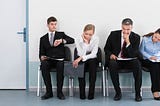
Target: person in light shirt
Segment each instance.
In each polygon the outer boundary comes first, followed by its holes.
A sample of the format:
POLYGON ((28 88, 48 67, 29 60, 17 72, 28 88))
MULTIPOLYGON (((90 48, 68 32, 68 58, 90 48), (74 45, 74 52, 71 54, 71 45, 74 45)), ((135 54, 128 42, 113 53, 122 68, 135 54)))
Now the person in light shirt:
POLYGON ((159 96, 160 88, 160 27, 158 30, 153 33, 150 33, 146 35, 145 34, 142 40, 141 47, 140 45, 140 50, 143 56, 142 65, 142 66, 147 67, 150 71, 151 81, 152 83, 151 90, 153 94, 153 96, 155 100, 160 100, 160 94, 159 96))
MULTIPOLYGON (((94 99, 95 84, 96 78, 97 59, 97 55, 98 49, 99 39, 98 37, 94 35, 95 30, 95 26, 91 24, 87 24, 84 29, 83 32, 83 33, 80 37, 76 39, 75 44, 76 42, 77 56, 78 54, 77 58, 73 61, 73 67, 78 67, 78 65, 80 62, 84 62, 85 66, 84 67, 84 72, 85 70, 86 68, 89 72, 89 90, 88 99, 90 100, 94 99)), ((86 86, 85 77, 85 73, 84 73, 84 77, 82 78, 78 78, 79 82, 80 95, 80 99, 86 99, 85 90, 85 84, 86 86)))

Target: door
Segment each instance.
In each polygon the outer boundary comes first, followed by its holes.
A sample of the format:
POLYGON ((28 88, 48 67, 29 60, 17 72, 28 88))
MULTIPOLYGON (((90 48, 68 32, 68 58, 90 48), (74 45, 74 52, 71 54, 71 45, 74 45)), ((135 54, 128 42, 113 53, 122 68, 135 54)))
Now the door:
POLYGON ((26 25, 26 0, 2 0, 0 4, 0 28, 0 89, 26 89, 26 44, 24 41, 23 30, 26 25))

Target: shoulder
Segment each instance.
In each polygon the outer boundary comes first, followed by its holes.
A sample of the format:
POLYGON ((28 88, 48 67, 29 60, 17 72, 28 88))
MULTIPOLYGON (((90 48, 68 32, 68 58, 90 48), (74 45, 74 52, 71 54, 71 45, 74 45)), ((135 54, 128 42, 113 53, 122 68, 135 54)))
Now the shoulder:
POLYGON ((42 40, 48 38, 48 33, 47 33, 40 38, 42 40))
POLYGON ((111 31, 109 37, 108 35, 108 40, 112 40, 118 38, 116 37, 120 38, 121 34, 121 30, 114 30, 116 31, 111 31))
POLYGON ((56 31, 55 33, 57 34, 64 35, 65 33, 61 31, 56 31))
POLYGON ((131 35, 135 38, 140 39, 140 35, 136 34, 138 33, 132 32, 131 31, 131 35))
POLYGON ((114 30, 116 31, 111 31, 111 34, 115 35, 116 34, 121 34, 121 30, 114 30))

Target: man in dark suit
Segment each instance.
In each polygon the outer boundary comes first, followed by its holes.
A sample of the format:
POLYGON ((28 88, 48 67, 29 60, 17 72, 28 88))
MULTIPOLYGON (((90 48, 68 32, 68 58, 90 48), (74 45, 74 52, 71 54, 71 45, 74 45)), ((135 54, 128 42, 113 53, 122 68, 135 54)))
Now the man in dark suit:
POLYGON ((65 53, 64 48, 64 44, 69 44, 74 43, 74 39, 66 35, 65 34, 64 32, 60 32, 56 31, 57 21, 58 20, 54 17, 49 17, 47 21, 47 27, 48 25, 49 32, 40 38, 39 56, 41 63, 42 77, 43 75, 44 82, 46 86, 46 93, 40 98, 43 100, 53 97, 52 88, 50 72, 50 69, 54 67, 57 71, 57 76, 56 74, 57 80, 57 97, 62 100, 66 99, 62 91, 63 85, 64 75, 63 77, 64 67, 64 61, 56 60, 57 59, 64 59, 65 53), (51 58, 55 58, 55 60, 53 59, 49 59, 51 58))
POLYGON ((109 36, 106 42, 104 49, 106 57, 106 66, 110 67, 109 68, 112 81, 114 88, 116 92, 115 97, 114 95, 114 100, 120 100, 122 95, 121 96, 121 91, 119 82, 119 78, 118 69, 129 69, 133 70, 133 74, 135 81, 135 89, 136 93, 135 98, 136 101, 142 101, 142 98, 140 94, 140 90, 142 81, 142 75, 140 61, 139 63, 138 57, 140 56, 139 51, 140 36, 133 32, 132 31, 133 21, 129 18, 127 18, 122 21, 122 30, 112 31, 109 36), (133 58, 130 60, 119 60, 119 58, 124 59, 129 58, 133 58))

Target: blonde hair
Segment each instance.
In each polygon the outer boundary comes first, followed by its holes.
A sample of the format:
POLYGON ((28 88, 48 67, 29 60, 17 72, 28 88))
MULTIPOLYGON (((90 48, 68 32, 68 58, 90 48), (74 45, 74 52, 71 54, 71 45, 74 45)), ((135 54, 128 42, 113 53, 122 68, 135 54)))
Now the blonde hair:
POLYGON ((84 30, 84 32, 88 30, 93 30, 93 34, 95 31, 95 26, 92 24, 87 24, 84 28, 83 32, 84 30))

